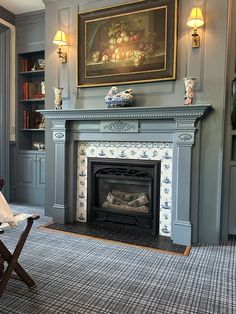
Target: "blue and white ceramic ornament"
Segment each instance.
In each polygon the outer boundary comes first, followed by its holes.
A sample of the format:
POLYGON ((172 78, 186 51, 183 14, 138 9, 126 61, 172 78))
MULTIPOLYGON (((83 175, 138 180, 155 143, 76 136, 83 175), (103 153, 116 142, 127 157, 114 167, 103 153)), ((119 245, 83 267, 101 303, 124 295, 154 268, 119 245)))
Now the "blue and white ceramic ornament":
POLYGON ((113 86, 109 91, 106 97, 105 98, 105 102, 108 108, 123 107, 130 106, 133 104, 134 100, 133 94, 132 93, 132 89, 128 89, 120 92, 119 91, 117 87, 113 86))

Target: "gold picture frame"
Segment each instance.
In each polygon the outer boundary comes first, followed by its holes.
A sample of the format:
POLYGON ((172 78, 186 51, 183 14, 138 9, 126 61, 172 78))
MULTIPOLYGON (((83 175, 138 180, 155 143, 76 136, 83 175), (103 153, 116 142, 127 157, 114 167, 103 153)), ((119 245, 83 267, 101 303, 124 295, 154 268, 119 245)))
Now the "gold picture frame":
POLYGON ((161 81, 172 80, 176 80, 176 61, 177 39, 177 6, 178 0, 145 0, 101 9, 78 14, 78 60, 77 79, 78 87, 90 87, 137 83, 161 81))

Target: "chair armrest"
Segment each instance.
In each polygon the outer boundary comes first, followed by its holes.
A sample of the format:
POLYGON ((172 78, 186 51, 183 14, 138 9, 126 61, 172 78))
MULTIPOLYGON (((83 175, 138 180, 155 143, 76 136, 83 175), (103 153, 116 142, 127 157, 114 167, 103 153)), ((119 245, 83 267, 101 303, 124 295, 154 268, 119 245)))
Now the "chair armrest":
POLYGON ((32 220, 36 220, 40 218, 40 215, 34 214, 33 215, 27 218, 27 219, 32 220))

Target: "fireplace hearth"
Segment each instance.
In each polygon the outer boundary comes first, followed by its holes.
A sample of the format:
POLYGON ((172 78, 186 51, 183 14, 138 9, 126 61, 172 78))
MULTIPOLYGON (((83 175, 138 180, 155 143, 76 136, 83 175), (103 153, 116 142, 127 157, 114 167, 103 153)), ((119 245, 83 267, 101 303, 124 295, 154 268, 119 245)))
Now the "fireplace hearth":
POLYGON ((117 223, 126 227, 131 226, 136 226, 151 231, 155 234, 159 234, 159 211, 160 189, 160 161, 140 160, 125 160, 106 158, 88 158, 88 170, 87 174, 88 182, 88 190, 87 194, 88 204, 88 223, 117 223))

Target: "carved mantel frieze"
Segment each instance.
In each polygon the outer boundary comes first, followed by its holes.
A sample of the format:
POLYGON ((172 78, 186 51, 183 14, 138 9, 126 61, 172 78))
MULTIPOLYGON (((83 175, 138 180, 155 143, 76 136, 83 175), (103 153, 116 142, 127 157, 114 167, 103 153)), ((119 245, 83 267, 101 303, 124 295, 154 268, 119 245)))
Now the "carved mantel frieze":
POLYGON ((116 132, 121 133, 134 132, 138 132, 138 121, 132 121, 123 120, 125 121, 120 120, 116 120, 114 121, 101 121, 101 125, 100 123, 101 128, 101 132, 116 132))

